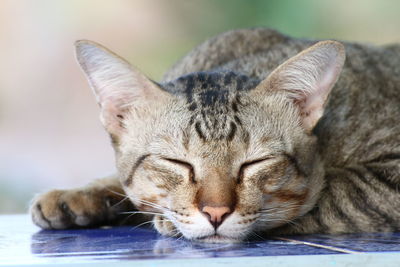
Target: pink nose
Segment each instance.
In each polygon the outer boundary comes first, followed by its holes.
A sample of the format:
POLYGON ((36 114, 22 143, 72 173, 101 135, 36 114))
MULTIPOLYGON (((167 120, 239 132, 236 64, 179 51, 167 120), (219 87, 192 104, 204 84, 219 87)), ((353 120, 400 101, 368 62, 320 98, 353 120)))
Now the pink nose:
POLYGON ((210 222, 214 227, 216 229, 218 228, 229 214, 231 214, 231 210, 230 208, 225 206, 219 207, 204 206, 201 211, 204 214, 207 216, 210 222))

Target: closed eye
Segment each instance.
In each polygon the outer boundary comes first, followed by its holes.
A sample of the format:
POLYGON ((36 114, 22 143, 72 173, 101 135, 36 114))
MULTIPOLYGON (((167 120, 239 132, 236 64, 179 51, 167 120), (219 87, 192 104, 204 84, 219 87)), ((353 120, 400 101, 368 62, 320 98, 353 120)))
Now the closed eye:
POLYGON ((179 165, 188 169, 189 171, 189 180, 194 183, 196 183, 194 172, 194 170, 193 166, 189 163, 181 160, 168 158, 161 158, 163 159, 177 165, 179 165))
POLYGON ((238 176, 238 181, 236 182, 240 183, 243 179, 243 177, 245 169, 249 167, 268 160, 272 159, 274 157, 265 157, 267 158, 262 158, 246 162, 241 165, 238 176))

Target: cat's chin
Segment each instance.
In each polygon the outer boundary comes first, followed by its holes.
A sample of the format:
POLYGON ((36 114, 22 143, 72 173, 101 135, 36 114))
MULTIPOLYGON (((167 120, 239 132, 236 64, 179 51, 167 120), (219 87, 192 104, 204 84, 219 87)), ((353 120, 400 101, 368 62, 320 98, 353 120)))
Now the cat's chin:
POLYGON ((198 238, 191 241, 197 242, 208 243, 240 243, 241 241, 240 239, 236 239, 228 237, 215 234, 213 235, 207 236, 200 238, 198 238))

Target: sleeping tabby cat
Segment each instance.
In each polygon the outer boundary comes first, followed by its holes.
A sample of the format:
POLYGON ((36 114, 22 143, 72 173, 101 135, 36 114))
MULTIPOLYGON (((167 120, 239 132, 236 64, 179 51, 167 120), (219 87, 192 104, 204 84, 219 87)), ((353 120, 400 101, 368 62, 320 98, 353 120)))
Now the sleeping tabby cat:
POLYGON ((101 120, 111 137, 116 156, 118 176, 98 180, 88 186, 74 190, 55 190, 39 196, 33 201, 31 212, 34 222, 42 228, 60 229, 118 223, 122 214, 128 214, 135 224, 151 219, 158 231, 165 235, 182 235, 188 239, 209 242, 239 242, 256 234, 297 233, 337 233, 391 231, 400 230, 400 195, 398 188, 400 181, 400 45, 394 45, 381 47, 332 41, 318 42, 291 38, 269 29, 256 28, 226 32, 203 43, 188 54, 171 69, 160 83, 153 82, 124 60, 100 45, 89 41, 77 41, 76 46, 78 60, 94 91, 101 110, 101 120))

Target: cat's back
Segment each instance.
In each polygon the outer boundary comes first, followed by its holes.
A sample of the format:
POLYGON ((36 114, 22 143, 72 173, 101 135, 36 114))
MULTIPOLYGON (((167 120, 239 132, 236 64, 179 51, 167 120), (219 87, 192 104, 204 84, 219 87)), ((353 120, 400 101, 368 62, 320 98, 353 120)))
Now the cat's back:
MULTIPOLYGON (((273 60, 272 58, 271 66, 265 68, 267 72, 273 65, 278 64, 302 49, 312 42, 298 41, 273 30, 264 28, 255 28, 253 29, 242 29, 225 32, 207 40, 192 50, 172 67, 164 76, 164 80, 172 80, 186 74, 194 72, 224 68, 239 71, 245 74, 249 74, 255 67, 264 65, 266 54, 277 54, 273 60), (252 58, 259 55, 260 53, 264 55, 262 57, 252 58), (244 61, 248 62, 248 66, 244 65, 244 61)), ((250 73, 254 76, 259 77, 266 73, 250 73)))
POLYGON ((378 47, 360 44, 345 43, 346 49, 346 62, 340 77, 332 91, 323 116, 315 129, 315 133, 319 136, 321 151, 328 161, 338 165, 373 161, 385 155, 398 154, 400 145, 400 46, 396 45, 378 47))
MULTIPOLYGON (((384 153, 399 153, 393 150, 399 149, 400 135, 400 45, 393 45, 380 47, 369 45, 344 42, 346 49, 346 62, 339 80, 332 90, 324 115, 316 127, 315 132, 321 143, 321 153, 327 162, 336 165, 342 165, 355 162, 372 160, 384 153)), ((318 41, 291 38, 276 31, 263 28, 255 28, 230 31, 219 35, 204 42, 190 52, 164 75, 164 80, 172 80, 189 73, 201 71, 216 70, 232 70, 255 78, 262 79, 283 62, 318 41)))

